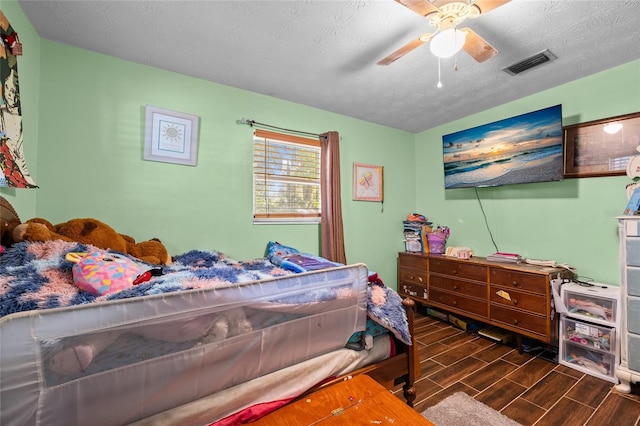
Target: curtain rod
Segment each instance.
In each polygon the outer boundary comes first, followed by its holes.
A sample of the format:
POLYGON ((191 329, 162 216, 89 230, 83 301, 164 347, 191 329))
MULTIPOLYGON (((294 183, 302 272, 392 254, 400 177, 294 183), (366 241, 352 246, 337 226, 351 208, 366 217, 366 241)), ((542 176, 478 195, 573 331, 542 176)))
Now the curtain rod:
POLYGON ((254 120, 244 118, 240 118, 242 119, 236 120, 236 124, 243 125, 248 125, 253 128, 254 126, 267 128, 274 129, 291 133, 297 134, 314 136, 319 137, 323 135, 314 133, 284 128, 263 123, 258 122, 254 120))

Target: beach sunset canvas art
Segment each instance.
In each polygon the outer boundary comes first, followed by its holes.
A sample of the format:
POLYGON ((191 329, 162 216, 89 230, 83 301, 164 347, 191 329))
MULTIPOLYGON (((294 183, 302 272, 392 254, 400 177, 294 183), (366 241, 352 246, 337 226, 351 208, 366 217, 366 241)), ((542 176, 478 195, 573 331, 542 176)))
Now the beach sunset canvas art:
POLYGON ((563 179, 563 137, 561 104, 443 136, 443 149, 445 189, 456 188, 475 187, 538 182, 558 181, 563 179))

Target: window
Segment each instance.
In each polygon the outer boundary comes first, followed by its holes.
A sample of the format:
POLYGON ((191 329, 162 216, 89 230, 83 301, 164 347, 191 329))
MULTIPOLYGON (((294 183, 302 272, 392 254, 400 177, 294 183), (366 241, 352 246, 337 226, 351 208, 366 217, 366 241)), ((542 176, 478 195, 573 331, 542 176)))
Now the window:
POLYGON ((260 130, 256 130, 254 135, 253 148, 253 192, 254 222, 319 222, 321 213, 320 174, 320 144, 318 140, 260 130))

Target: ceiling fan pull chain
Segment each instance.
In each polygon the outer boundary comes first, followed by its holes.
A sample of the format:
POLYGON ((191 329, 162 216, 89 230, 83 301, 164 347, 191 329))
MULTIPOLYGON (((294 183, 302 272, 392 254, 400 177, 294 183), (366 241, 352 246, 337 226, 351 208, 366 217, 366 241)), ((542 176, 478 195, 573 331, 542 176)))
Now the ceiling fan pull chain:
POLYGON ((441 78, 441 64, 440 62, 441 60, 438 56, 438 80, 437 87, 440 88, 442 87, 441 78))

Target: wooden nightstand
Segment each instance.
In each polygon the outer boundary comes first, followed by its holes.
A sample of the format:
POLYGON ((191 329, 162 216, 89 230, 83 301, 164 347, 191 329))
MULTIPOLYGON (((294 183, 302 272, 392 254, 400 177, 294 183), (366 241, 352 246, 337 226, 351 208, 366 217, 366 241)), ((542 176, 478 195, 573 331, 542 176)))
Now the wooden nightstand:
POLYGON ((304 397, 297 401, 281 408, 254 423, 256 425, 291 426, 314 425, 409 425, 416 426, 421 425, 434 426, 432 423, 367 375, 358 375, 349 380, 343 381, 327 387, 304 397))

